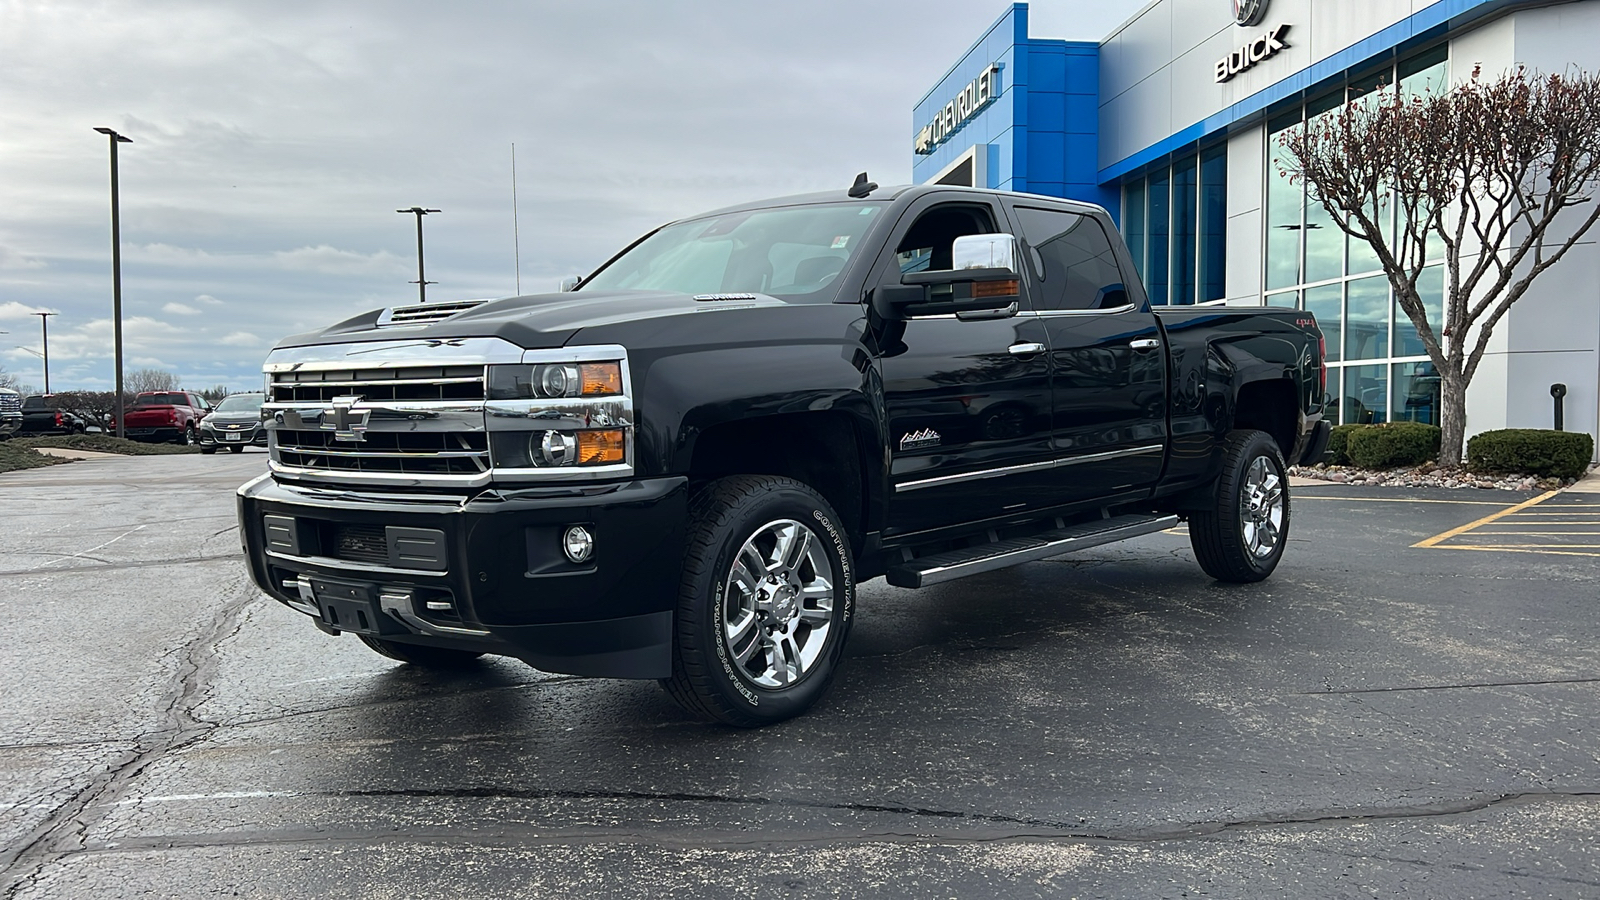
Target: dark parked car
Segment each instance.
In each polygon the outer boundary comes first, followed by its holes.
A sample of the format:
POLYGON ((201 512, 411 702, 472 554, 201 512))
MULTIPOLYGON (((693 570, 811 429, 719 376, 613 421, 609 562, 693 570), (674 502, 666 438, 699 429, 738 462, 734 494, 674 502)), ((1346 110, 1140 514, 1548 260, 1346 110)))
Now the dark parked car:
POLYGON ((21 410, 24 418, 18 434, 25 435, 56 434, 81 434, 86 430, 87 422, 83 417, 71 411, 54 408, 50 395, 36 395, 24 399, 21 410))
POLYGON ((20 429, 22 421, 21 405, 23 400, 18 393, 10 389, 0 388, 0 441, 8 438, 20 429))
POLYGON ((253 445, 265 448, 268 442, 267 432, 260 418, 260 411, 266 396, 258 391, 228 395, 199 424, 198 439, 202 454, 213 454, 220 447, 226 446, 232 453, 242 453, 246 446, 253 445))

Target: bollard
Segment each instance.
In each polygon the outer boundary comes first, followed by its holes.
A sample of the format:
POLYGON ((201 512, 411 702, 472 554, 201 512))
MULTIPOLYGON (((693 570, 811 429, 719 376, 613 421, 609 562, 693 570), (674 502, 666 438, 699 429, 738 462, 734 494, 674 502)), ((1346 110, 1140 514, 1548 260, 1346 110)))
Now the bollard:
POLYGON ((1554 431, 1564 431, 1563 399, 1567 392, 1567 386, 1563 383, 1555 383, 1550 386, 1550 393, 1553 398, 1554 408, 1554 431))

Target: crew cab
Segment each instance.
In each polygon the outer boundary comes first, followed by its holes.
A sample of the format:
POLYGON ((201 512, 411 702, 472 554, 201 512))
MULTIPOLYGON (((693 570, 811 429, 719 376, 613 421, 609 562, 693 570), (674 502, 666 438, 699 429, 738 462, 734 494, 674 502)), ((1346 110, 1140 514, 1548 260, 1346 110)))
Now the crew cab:
POLYGON ((132 406, 126 411, 122 432, 127 438, 147 442, 174 442, 185 445, 199 443, 198 424, 211 410, 210 404, 197 394, 185 391, 159 391, 137 393, 132 406))
POLYGON ((82 434, 86 431, 87 421, 78 413, 55 406, 50 395, 35 395, 24 399, 21 406, 22 420, 19 431, 23 435, 82 434))
POLYGON ((714 721, 753 727, 795 715, 815 703, 837 671, 863 580, 915 588, 1187 524, 1200 568, 1225 583, 1266 579, 1284 555, 1291 520, 1286 465, 1320 456, 1327 441, 1322 337, 1310 313, 1255 307, 1152 308, 1110 218, 1101 208, 1041 196, 938 186, 880 188, 861 177, 850 190, 750 203, 673 222, 645 235, 562 293, 382 308, 279 343, 266 359, 269 472, 239 488, 238 513, 251 575, 262 590, 330 634, 353 633, 378 653, 422 666, 458 666, 486 653, 514 656, 544 671, 657 680, 689 711, 714 721))

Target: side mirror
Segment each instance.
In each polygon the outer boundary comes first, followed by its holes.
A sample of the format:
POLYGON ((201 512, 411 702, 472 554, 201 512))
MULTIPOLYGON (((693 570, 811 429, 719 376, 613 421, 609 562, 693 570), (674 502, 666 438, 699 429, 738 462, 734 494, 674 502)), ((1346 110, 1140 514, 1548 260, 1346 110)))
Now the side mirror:
POLYGON ((574 290, 581 281, 581 276, 573 275, 562 279, 559 284, 558 288, 559 292, 570 292, 574 290))
POLYGON ((1021 285, 1016 269, 1016 239, 1008 234, 985 234, 957 237, 952 246, 953 269, 903 274, 898 285, 890 284, 873 289, 871 301, 874 310, 883 319, 901 319, 921 316, 954 314, 964 319, 995 318, 1014 314, 1020 301, 1021 285))
POLYGON ((1007 269, 1015 273, 1018 269, 1016 239, 1010 234, 997 233, 961 236, 955 239, 952 248, 952 270, 981 269, 1007 269))

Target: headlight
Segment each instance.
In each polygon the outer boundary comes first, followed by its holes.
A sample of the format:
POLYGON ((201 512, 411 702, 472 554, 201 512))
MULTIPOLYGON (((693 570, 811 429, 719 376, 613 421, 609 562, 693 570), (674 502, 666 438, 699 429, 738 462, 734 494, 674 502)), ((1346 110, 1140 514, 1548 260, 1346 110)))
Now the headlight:
POLYGON ((499 365, 490 367, 488 394, 490 400, 548 399, 615 396, 623 393, 621 367, 618 361, 591 363, 557 363, 534 365, 499 365))

